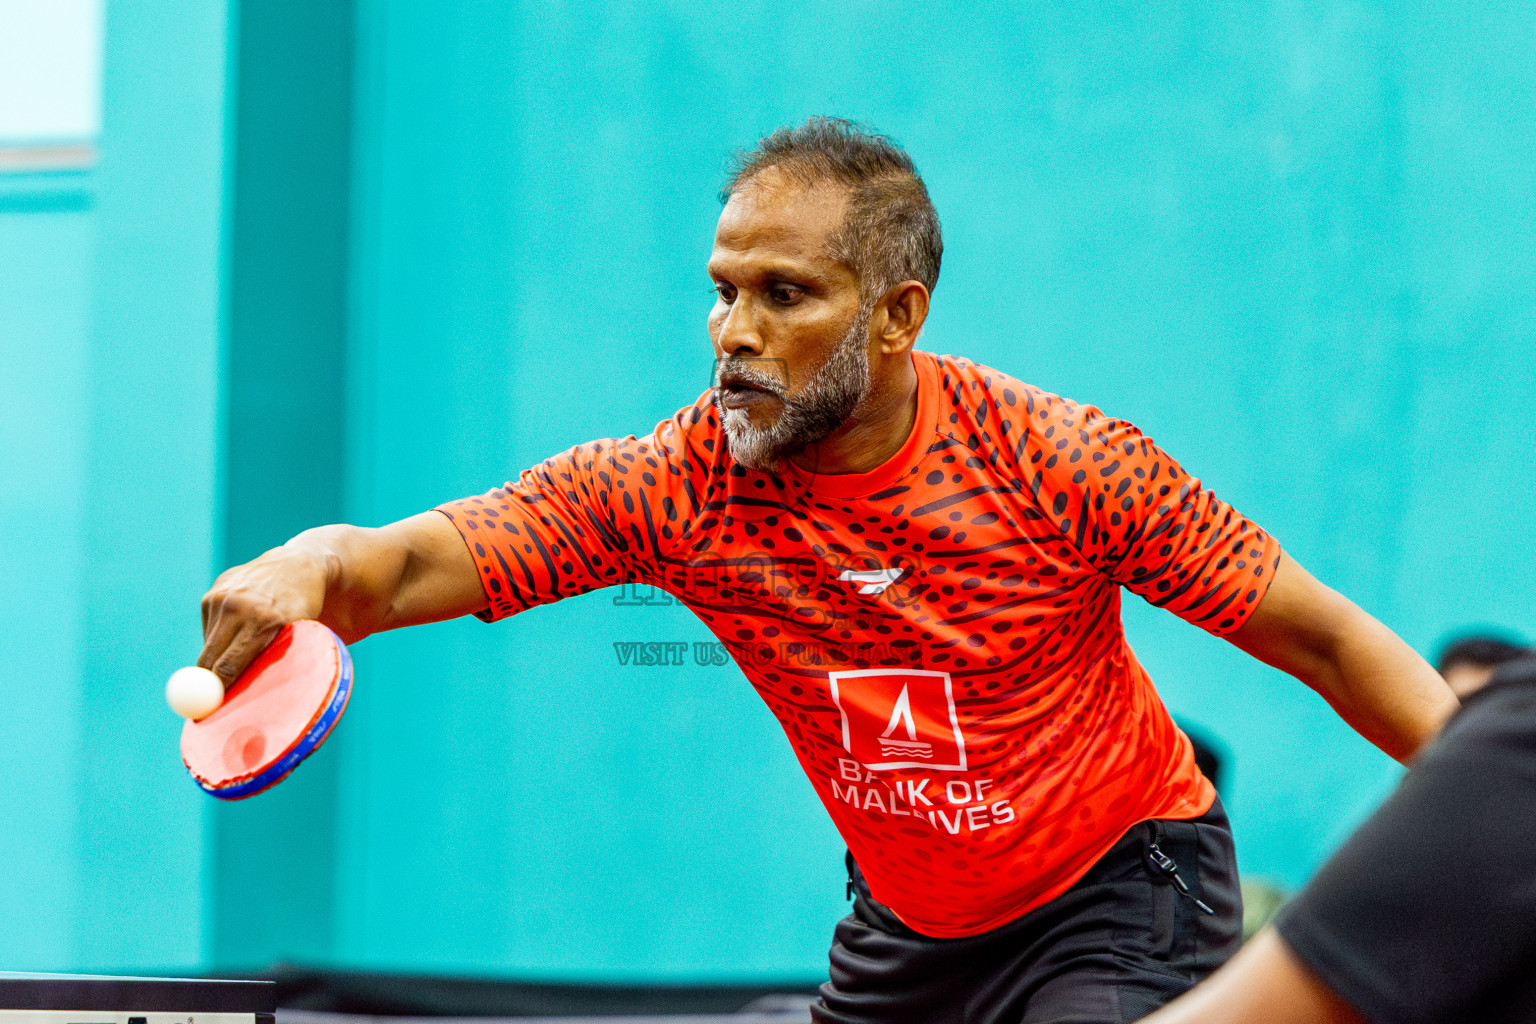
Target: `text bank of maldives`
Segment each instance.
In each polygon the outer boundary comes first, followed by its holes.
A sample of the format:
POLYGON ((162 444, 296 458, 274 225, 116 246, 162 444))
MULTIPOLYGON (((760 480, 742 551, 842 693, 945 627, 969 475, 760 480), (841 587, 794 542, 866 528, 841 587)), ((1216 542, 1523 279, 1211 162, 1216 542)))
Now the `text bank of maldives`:
POLYGON ((877 898, 918 931, 939 938, 978 934, 1018 917, 1066 890, 1131 826, 1150 817, 1191 818, 1208 810, 1215 796, 1126 641, 1120 619, 1121 586, 1220 636, 1239 628, 1265 594, 1281 552, 1275 540, 1218 499, 1131 425, 960 358, 913 353, 919 381, 916 424, 901 451, 867 475, 814 475, 791 465, 767 474, 734 464, 708 392, 647 435, 589 442, 547 460, 500 489, 440 506, 462 533, 486 587, 486 621, 602 586, 638 581, 663 588, 688 605, 723 642, 776 716, 877 898))

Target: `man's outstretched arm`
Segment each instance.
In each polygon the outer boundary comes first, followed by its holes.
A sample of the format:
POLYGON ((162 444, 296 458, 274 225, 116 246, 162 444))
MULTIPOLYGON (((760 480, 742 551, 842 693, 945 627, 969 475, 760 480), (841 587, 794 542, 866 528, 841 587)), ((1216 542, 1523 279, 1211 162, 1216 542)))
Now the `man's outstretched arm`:
POLYGON ((283 625, 301 619, 318 619, 350 643, 382 630, 458 617, 483 610, 488 602, 474 563, 454 525, 440 512, 430 511, 377 529, 335 525, 311 529, 249 562, 224 571, 201 601, 205 644, 197 664, 216 672, 227 685, 263 650, 283 625))
POLYGON ((1319 582, 1289 556, 1283 554, 1271 586, 1247 622, 1228 636, 1229 641, 1253 656, 1298 678, 1320 694, 1357 732, 1404 764, 1431 739, 1459 705, 1453 693, 1430 665, 1385 626, 1338 593, 1319 582))

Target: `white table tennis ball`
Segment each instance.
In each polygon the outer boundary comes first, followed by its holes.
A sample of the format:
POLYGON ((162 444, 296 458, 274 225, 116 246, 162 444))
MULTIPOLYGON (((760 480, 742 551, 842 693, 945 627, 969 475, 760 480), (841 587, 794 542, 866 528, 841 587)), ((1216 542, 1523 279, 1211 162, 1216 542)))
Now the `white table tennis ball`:
POLYGON ((181 717, 195 721, 202 719, 213 713, 222 703, 224 696, 224 687, 218 676, 211 671, 200 667, 186 667, 173 672, 166 685, 166 699, 172 710, 181 717))

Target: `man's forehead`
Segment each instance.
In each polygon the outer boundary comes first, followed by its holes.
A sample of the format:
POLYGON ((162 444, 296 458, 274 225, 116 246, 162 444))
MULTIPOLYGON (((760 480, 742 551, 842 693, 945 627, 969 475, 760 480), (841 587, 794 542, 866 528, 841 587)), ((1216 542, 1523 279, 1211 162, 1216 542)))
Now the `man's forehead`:
POLYGON ((760 259, 776 259, 810 263, 833 263, 828 243, 842 223, 848 200, 846 189, 831 181, 807 185, 787 177, 771 167, 735 189, 718 221, 711 264, 744 256, 760 259))

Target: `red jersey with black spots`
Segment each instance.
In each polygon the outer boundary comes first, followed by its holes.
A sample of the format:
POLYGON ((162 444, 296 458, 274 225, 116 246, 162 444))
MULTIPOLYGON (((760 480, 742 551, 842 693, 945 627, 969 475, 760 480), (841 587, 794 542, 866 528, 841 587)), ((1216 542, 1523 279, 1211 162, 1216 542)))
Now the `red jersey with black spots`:
POLYGON ((1002 925, 1066 891, 1132 825, 1148 818, 1191 818, 1208 811, 1215 795, 1122 633, 1119 601, 1122 586, 1219 636, 1239 627, 1262 599, 1279 560, 1279 544, 1222 502, 1131 425, 961 358, 913 353, 919 384, 917 424, 901 452, 867 475, 814 475, 788 464, 780 474, 750 471, 734 463, 708 393, 642 437, 594 441, 549 459, 503 487, 440 507, 465 537, 489 596, 488 621, 594 588, 633 582, 654 584, 685 602, 724 643, 777 718, 877 898, 919 932, 941 938, 973 935, 1002 925))

